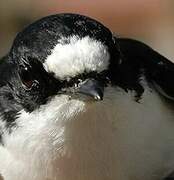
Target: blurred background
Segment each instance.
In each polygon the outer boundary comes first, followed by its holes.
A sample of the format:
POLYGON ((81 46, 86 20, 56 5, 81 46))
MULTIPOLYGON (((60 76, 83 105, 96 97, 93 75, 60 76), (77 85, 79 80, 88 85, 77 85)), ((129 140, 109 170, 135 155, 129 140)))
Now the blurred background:
POLYGON ((120 36, 129 37, 144 41, 146 43, 147 43, 162 54, 174 61, 174 2, 173 0, 104 0, 67 0, 69 1, 61 0, 4 0, 0 0, 0 58, 8 52, 17 33, 22 30, 25 26, 42 17, 47 15, 65 12, 70 12, 83 14, 94 18, 98 20, 110 28, 115 33, 120 36))

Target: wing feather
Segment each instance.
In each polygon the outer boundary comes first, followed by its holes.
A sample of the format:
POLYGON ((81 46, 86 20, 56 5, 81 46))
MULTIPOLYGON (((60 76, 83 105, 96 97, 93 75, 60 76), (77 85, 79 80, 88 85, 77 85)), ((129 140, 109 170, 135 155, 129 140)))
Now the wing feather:
POLYGON ((141 64, 144 69, 145 69, 147 78, 153 83, 157 91, 167 98, 173 100, 174 100, 174 63, 173 63, 163 56, 145 44, 139 41, 131 39, 123 38, 116 38, 115 42, 118 42, 122 56, 126 58, 127 61, 135 61, 141 64))

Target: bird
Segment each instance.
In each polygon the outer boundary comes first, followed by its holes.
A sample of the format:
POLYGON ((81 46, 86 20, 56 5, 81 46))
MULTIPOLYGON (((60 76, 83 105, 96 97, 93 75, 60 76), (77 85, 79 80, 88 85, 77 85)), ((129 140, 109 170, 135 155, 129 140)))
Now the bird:
POLYGON ((29 25, 18 33, 8 53, 0 61, 0 173, 5 180, 165 180, 174 179, 172 175, 174 168, 174 89, 174 64, 169 60, 149 46, 140 41, 116 35, 103 24, 89 17, 77 14, 65 13, 45 17, 29 25))

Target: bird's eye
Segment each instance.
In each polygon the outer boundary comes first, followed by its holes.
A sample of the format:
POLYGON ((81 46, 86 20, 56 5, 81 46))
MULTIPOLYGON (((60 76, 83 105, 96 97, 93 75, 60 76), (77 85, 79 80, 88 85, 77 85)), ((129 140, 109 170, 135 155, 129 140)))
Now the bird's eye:
POLYGON ((34 80, 32 76, 32 74, 28 68, 26 67, 24 68, 22 68, 20 72, 20 75, 22 82, 25 86, 26 87, 29 89, 33 86, 34 80))

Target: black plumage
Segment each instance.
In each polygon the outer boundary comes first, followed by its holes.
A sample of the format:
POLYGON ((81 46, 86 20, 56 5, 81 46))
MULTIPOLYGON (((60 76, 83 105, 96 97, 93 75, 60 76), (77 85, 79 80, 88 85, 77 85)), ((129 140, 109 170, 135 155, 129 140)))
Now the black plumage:
MULTIPOLYGON (((49 96, 57 93, 58 87, 63 85, 51 76, 48 76, 42 66, 42 64, 46 58, 51 52, 51 50, 59 41, 62 36, 68 36, 77 35, 81 38, 88 36, 102 42, 108 46, 111 54, 110 63, 110 68, 108 71, 108 75, 113 85, 122 87, 125 91, 132 90, 136 91, 135 100, 140 100, 144 89, 140 83, 139 83, 141 75, 144 74, 148 81, 150 83, 158 85, 164 93, 168 99, 173 99, 174 95, 173 77, 174 73, 174 64, 148 46, 141 42, 135 40, 123 38, 118 38, 112 35, 108 29, 98 22, 85 16, 69 14, 61 14, 47 17, 35 22, 18 34, 8 55, 1 59, 0 66, 0 99, 1 97, 0 106, 0 111, 7 123, 6 125, 8 129, 15 124, 15 118, 17 113, 23 108, 30 112, 37 108, 40 105, 46 103, 46 100, 49 96), (31 66, 31 72, 39 82, 39 86, 31 89, 32 90, 27 90, 21 86, 20 71, 28 66, 31 66), (50 81, 50 85, 44 83, 50 81)), ((65 41, 64 43, 70 43, 65 41)))
POLYGON ((44 18, 30 25, 18 34, 9 53, 0 60, 0 111, 2 124, 0 123, 0 143, 5 146, 3 139, 4 134, 6 131, 10 134, 18 128, 18 124, 16 120, 23 109, 26 113, 31 113, 47 103, 50 99, 58 94, 71 93, 75 91, 75 86, 80 86, 82 82, 89 78, 100 82, 97 86, 102 84, 102 88, 96 89, 100 91, 100 96, 103 96, 104 87, 112 86, 121 88, 127 93, 131 91, 135 92, 133 100, 140 104, 145 88, 141 82, 143 76, 146 80, 149 88, 159 92, 163 97, 164 99, 168 99, 173 107, 174 91, 173 79, 174 75, 174 64, 166 58, 148 46, 141 42, 135 40, 117 37, 112 34, 109 29, 100 23, 90 18, 84 16, 72 14, 62 14, 58 15, 55 15, 44 18), (94 40, 103 44, 107 47, 110 56, 108 69, 101 72, 94 71, 81 73, 68 79, 63 80, 55 77, 53 73, 48 73, 45 69, 43 65, 47 57, 52 54, 52 49, 58 44, 68 44, 70 43, 67 38, 62 41, 62 37, 69 37, 73 36, 78 36, 80 40, 87 36, 94 40))

